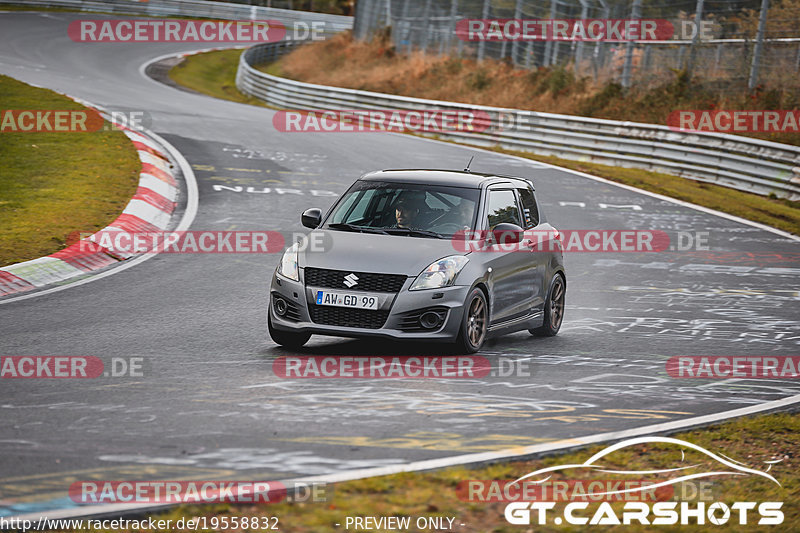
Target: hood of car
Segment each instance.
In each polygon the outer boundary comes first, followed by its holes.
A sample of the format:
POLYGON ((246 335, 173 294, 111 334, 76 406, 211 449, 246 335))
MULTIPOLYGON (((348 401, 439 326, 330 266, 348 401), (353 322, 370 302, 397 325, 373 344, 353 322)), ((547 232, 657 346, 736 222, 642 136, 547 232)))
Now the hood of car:
POLYGON ((338 270, 349 270, 357 272, 370 272, 416 276, 431 263, 441 258, 459 253, 449 238, 440 239, 363 233, 318 229, 311 232, 308 237, 309 241, 304 251, 299 252, 298 261, 300 268, 311 267, 338 270))

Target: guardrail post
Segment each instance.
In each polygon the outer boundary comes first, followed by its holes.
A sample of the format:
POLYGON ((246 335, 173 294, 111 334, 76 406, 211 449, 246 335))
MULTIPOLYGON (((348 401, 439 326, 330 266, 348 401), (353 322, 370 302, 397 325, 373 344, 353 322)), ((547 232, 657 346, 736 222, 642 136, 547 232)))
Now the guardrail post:
MULTIPOLYGON (((477 58, 478 62, 482 62, 484 58, 485 50, 485 40, 481 39, 478 44, 478 54, 477 58)), ((482 19, 486 20, 489 16, 489 8, 490 0, 483 0, 482 19)))
POLYGON ((762 2, 756 39, 750 74, 748 82, 748 87, 750 90, 754 89, 757 84, 758 78, 758 74, 763 46, 763 42, 768 9, 769 7, 769 0, 762 0, 762 2))
MULTIPOLYGON (((592 63, 593 73, 595 81, 597 81, 599 76, 599 70, 603 67, 602 63, 605 61, 604 46, 600 41, 597 41, 593 52, 592 63)), ((610 9, 604 0, 597 0, 602 7, 602 18, 608 19, 610 16, 610 9)))
POLYGON ((458 0, 451 0, 450 12, 449 31, 447 31, 447 49, 449 54, 452 49, 452 38, 456 35, 456 31, 457 19, 456 21, 458 6, 458 0))
POLYGON ((429 28, 430 30, 429 20, 431 0, 426 0, 421 24, 423 25, 423 33, 422 37, 421 50, 424 55, 427 51, 428 43, 429 28))
MULTIPOLYGON (((398 51, 402 50, 401 46, 404 40, 406 43, 406 52, 411 54, 412 50, 411 38, 412 26, 408 16, 409 4, 411 0, 403 0, 403 5, 401 13, 402 27, 402 32, 399 28, 397 32, 393 32, 393 37, 395 40, 398 51)), ((397 26, 400 26, 399 22, 397 26)))
POLYGON ((367 14, 369 7, 369 2, 363 1, 365 2, 357 2, 355 8, 353 30, 353 37, 357 40, 364 40, 369 29, 369 22, 367 19, 367 14))
POLYGON ((531 68, 531 64, 533 52, 533 41, 529 41, 526 50, 524 66, 527 69, 531 68))
MULTIPOLYGON (((516 66, 518 64, 517 61, 518 48, 519 40, 515 39, 512 43, 511 56, 512 64, 516 66)), ((516 0, 515 6, 514 19, 518 21, 521 17, 522 11, 522 0, 516 0)))
POLYGON ((688 76, 690 78, 695 65, 697 50, 697 45, 699 40, 704 4, 704 0, 697 0, 695 18, 695 26, 690 51, 686 65, 686 71, 688 76))
MULTIPOLYGON (((582 60, 584 44, 582 40, 578 41, 575 49, 574 64, 574 71, 576 76, 580 76, 580 64, 582 60)), ((581 4, 581 13, 580 17, 583 21, 587 18, 588 12, 588 4, 587 0, 579 0, 581 4)))
POLYGON ((798 45, 797 55, 796 62, 796 70, 800 71, 800 45, 798 45))
MULTIPOLYGON (((543 66, 550 66, 551 62, 551 54, 553 46, 552 36, 552 30, 551 33, 550 38, 546 40, 544 56, 543 66)), ((557 0, 551 0, 550 5, 550 19, 552 25, 552 20, 556 19, 557 13, 557 0)))
MULTIPOLYGON (((631 86, 631 79, 633 59, 633 55, 635 44, 633 40, 627 40, 626 47, 625 59, 621 83, 622 86, 627 89, 631 86)), ((633 0, 632 9, 630 19, 635 20, 641 18, 641 0, 633 0)))
POLYGON ((639 67, 640 72, 647 72, 650 68, 651 50, 651 46, 645 46, 641 61, 639 67))

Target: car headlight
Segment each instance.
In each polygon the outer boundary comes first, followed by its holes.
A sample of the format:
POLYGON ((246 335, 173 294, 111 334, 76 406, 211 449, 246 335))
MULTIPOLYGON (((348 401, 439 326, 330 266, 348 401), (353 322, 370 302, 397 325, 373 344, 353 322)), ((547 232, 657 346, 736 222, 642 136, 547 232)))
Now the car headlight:
POLYGON ((299 243, 295 243, 290 247, 285 250, 278 267, 278 273, 287 278, 294 281, 299 281, 298 257, 299 243))
POLYGON ((421 273, 417 277, 412 284, 409 290, 418 290, 439 288, 446 287, 453 285, 457 275, 469 261, 467 257, 459 255, 454 255, 437 260, 430 265, 421 273))

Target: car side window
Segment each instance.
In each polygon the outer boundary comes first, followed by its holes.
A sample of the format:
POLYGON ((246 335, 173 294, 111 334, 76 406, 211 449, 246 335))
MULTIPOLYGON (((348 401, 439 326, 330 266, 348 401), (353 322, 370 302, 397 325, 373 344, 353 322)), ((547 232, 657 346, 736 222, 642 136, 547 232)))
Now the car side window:
POLYGON ((533 228, 539 224, 538 208, 533 191, 528 188, 518 188, 517 190, 520 196, 523 211, 522 215, 525 223, 522 227, 525 229, 533 228))
POLYGON ((522 227, 520 214, 517 205, 515 195, 513 190, 490 190, 487 205, 488 225, 491 230, 497 225, 501 223, 511 223, 522 227))
POLYGON ((351 197, 346 199, 331 222, 336 223, 340 222, 351 223, 356 223, 363 220, 366 213, 367 209, 375 194, 375 189, 365 191, 361 191, 352 193, 351 197))

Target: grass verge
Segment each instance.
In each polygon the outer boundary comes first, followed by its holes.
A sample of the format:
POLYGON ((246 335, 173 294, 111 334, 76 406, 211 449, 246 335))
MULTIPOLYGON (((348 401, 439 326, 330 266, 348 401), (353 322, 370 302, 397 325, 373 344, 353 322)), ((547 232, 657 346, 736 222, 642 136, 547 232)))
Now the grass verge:
POLYGON ((247 104, 265 106, 264 102, 256 98, 244 94, 237 89, 235 81, 238 64, 242 50, 231 49, 227 50, 212 51, 185 57, 183 61, 169 70, 169 77, 175 82, 187 88, 197 92, 218 98, 247 104))
MULTIPOLYGON (((539 155, 528 152, 515 151, 494 147, 493 150, 592 174, 611 180, 730 214, 777 228, 795 234, 800 234, 800 202, 769 198, 716 185, 690 180, 667 174, 632 168, 625 168, 539 155)), ((169 74, 174 81, 200 93, 238 102, 266 106, 260 100, 243 94, 235 87, 235 77, 240 51, 236 50, 224 50, 205 53, 187 57, 183 62, 172 69, 169 74)), ((278 62, 259 67, 262 71, 279 76, 284 76, 287 63, 285 58, 278 62)), ((314 83, 323 83, 325 80, 315 79, 314 83)), ((322 56, 321 61, 333 61, 322 56)))
MULTIPOLYGON (((774 75, 764 82, 766 86, 751 91, 738 79, 706 79, 699 73, 692 79, 683 71, 670 69, 637 78, 630 90, 613 81, 597 81, 588 76, 577 77, 571 67, 560 66, 520 69, 505 61, 489 59, 479 63, 474 59, 416 52, 409 55, 396 50, 388 31, 377 35, 370 41, 355 40, 348 31, 328 39, 299 47, 278 61, 284 77, 303 82, 428 99, 627 121, 664 124, 671 112, 679 110, 762 110, 797 109, 800 104, 800 78, 794 68, 786 66, 783 82, 774 75)), ((800 136, 794 131, 781 132, 754 132, 741 134, 783 143, 800 144, 800 136)))
MULTIPOLYGON (((205 517, 278 516, 280 530, 298 533, 319 533, 343 531, 347 516, 410 516, 414 520, 422 516, 455 517, 454 530, 466 533, 477 532, 574 531, 579 529, 553 525, 552 518, 547 526, 520 526, 507 523, 503 515, 505 504, 463 500, 455 493, 458 484, 467 480, 513 480, 539 468, 569 464, 579 464, 606 447, 599 444, 580 451, 529 461, 518 461, 474 468, 459 467, 424 473, 407 473, 342 483, 327 489, 330 496, 325 503, 283 503, 268 505, 237 505, 183 506, 163 514, 158 518, 205 517)), ((783 502, 784 522, 778 526, 757 526, 758 513, 750 514, 747 526, 738 524, 736 511, 727 524, 709 527, 715 531, 800 531, 800 469, 797 464, 800 444, 796 436, 800 428, 800 417, 795 413, 778 413, 738 419, 702 429, 681 433, 673 436, 716 453, 721 453, 754 469, 765 471, 768 466, 764 461, 778 461, 768 471, 781 485, 759 476, 720 476, 695 483, 694 487, 704 490, 706 503, 720 501, 729 505, 736 501, 783 502)), ((602 461, 603 465, 626 470, 654 470, 698 464, 698 471, 719 470, 721 465, 704 455, 688 450, 684 459, 675 445, 649 444, 632 447, 615 452, 602 461)), ((595 480, 622 479, 620 475, 595 473, 583 469, 569 472, 569 479, 595 480)), ((667 499, 688 501, 694 508, 699 500, 691 497, 691 485, 679 485, 667 499)), ((603 531, 639 532, 651 531, 652 526, 632 525, 604 526, 603 531)), ((662 526, 659 531, 706 530, 696 526, 662 526)), ((599 503, 590 503, 587 511, 578 511, 578 515, 591 516, 597 510, 599 503)), ((623 501, 611 504, 617 516, 622 516, 623 501)), ((637 477, 649 481, 661 481, 663 474, 637 477)), ((557 473, 553 479, 568 479, 565 474, 557 473)), ((560 503, 552 513, 560 513, 564 507, 560 503)), ((429 529, 412 527, 409 531, 425 531, 429 529)))
MULTIPOLYGON (((31 133, 0 133, 0 262, 3 266, 47 255, 64 247, 70 234, 76 232, 93 232, 106 226, 120 214, 136 190, 141 165, 134 147, 122 132, 104 128, 100 131, 83 133, 53 132, 31 133)), ((85 108, 72 100, 49 90, 33 87, 9 77, 0 75, 0 109, 80 110, 85 108)))

